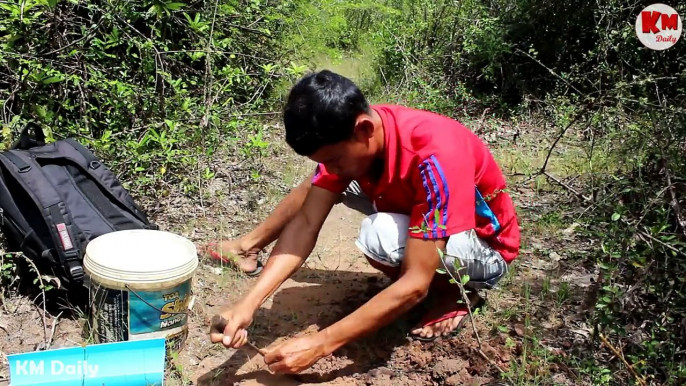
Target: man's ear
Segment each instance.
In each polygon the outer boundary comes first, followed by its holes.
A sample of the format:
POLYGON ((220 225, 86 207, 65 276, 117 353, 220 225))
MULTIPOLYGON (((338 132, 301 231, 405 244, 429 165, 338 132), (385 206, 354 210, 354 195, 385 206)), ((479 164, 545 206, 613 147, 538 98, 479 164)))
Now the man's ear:
POLYGON ((373 137, 374 131, 374 124, 372 121, 371 117, 366 114, 361 114, 357 119, 354 130, 355 134, 358 139, 368 139, 373 137))

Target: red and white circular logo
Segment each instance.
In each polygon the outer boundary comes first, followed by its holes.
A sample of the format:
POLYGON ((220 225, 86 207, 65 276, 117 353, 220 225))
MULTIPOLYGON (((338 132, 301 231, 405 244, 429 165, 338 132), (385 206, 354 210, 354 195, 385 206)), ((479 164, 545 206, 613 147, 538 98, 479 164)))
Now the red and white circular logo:
POLYGON ((665 4, 658 3, 645 7, 639 14, 636 20, 635 28, 638 38, 647 48, 655 50, 665 50, 675 45, 681 36, 682 30, 682 19, 675 9, 665 4))

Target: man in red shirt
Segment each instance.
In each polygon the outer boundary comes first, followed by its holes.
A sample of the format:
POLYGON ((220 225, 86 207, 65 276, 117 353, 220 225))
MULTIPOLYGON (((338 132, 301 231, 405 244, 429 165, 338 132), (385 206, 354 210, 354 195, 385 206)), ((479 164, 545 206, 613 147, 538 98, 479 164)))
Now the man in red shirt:
MULTIPOLYGON (((507 273, 509 265, 519 252, 520 232, 513 202, 507 193, 504 176, 484 143, 469 130, 455 120, 430 112, 390 105, 368 105, 361 91, 349 80, 328 70, 308 75, 298 82, 291 91, 284 112, 286 141, 296 153, 319 163, 311 178, 292 191, 260 226, 240 239, 209 250, 213 257, 225 260, 232 255, 238 267, 247 273, 260 276, 252 290, 237 304, 221 314, 228 322, 224 330, 211 332, 211 341, 238 349, 247 342, 247 329, 256 310, 289 277, 298 269, 313 250, 319 232, 333 205, 341 202, 368 215, 363 221, 356 244, 372 265, 393 279, 393 283, 345 318, 314 335, 290 340, 266 353, 265 362, 276 372, 300 372, 347 343, 385 326, 424 300, 430 292, 435 301, 431 310, 409 336, 425 341, 453 333, 468 317, 466 306, 456 302, 462 297, 457 286, 447 281, 469 275, 468 290, 490 289, 507 273), (256 258, 259 251, 279 238, 263 270, 256 258)), ((478 302, 476 291, 470 291, 470 304, 478 302)))

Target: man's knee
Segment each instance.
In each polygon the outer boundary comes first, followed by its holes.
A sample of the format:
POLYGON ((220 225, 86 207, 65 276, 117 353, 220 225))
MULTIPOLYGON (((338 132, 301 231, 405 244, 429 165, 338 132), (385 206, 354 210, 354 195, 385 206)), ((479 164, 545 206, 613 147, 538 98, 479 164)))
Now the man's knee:
POLYGON ((359 235, 356 244, 361 251, 367 256, 384 265, 395 267, 399 266, 403 258, 409 223, 409 218, 405 215, 393 213, 382 213, 373 214, 369 216, 362 221, 359 235))

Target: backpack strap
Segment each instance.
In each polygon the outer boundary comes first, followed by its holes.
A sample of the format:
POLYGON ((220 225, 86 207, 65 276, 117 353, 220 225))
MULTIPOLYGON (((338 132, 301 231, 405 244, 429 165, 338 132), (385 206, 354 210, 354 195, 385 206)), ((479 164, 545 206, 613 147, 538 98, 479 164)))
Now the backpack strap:
POLYGON ((67 143, 83 156, 87 163, 90 168, 95 170, 99 168, 101 164, 98 158, 94 154, 84 147, 82 145, 72 138, 69 138, 62 140, 67 143))
POLYGON ((68 145, 72 151, 67 151, 64 148, 64 152, 70 159, 75 160, 78 156, 82 157, 84 162, 76 162, 81 165, 86 165, 85 170, 99 186, 103 188, 120 204, 149 228, 156 229, 155 225, 150 223, 148 218, 126 190, 121 188, 121 185, 114 174, 106 167, 105 167, 95 155, 82 145, 70 138, 54 143, 61 147, 62 143, 68 145))
POLYGON ((21 239, 19 247, 21 250, 25 244, 36 245, 42 245, 41 241, 17 206, 5 182, 4 173, 3 169, 0 167, 0 225, 4 228, 6 221, 12 221, 19 231, 21 239))
POLYGON ((31 166, 15 154, 9 151, 3 154, 3 155, 16 166, 17 169, 19 173, 23 173, 29 171, 31 168, 31 166))
POLYGON ((75 236, 78 232, 76 226, 68 213, 63 199, 43 173, 40 167, 31 156, 22 151, 8 150, 0 155, 0 161, 4 163, 7 170, 22 186, 31 198, 42 211, 44 219, 47 223, 56 249, 57 258, 71 279, 78 280, 83 279, 83 269, 81 265, 81 246, 79 241, 75 236), (12 158, 23 162, 30 167, 22 171, 15 163, 11 161, 12 158))

